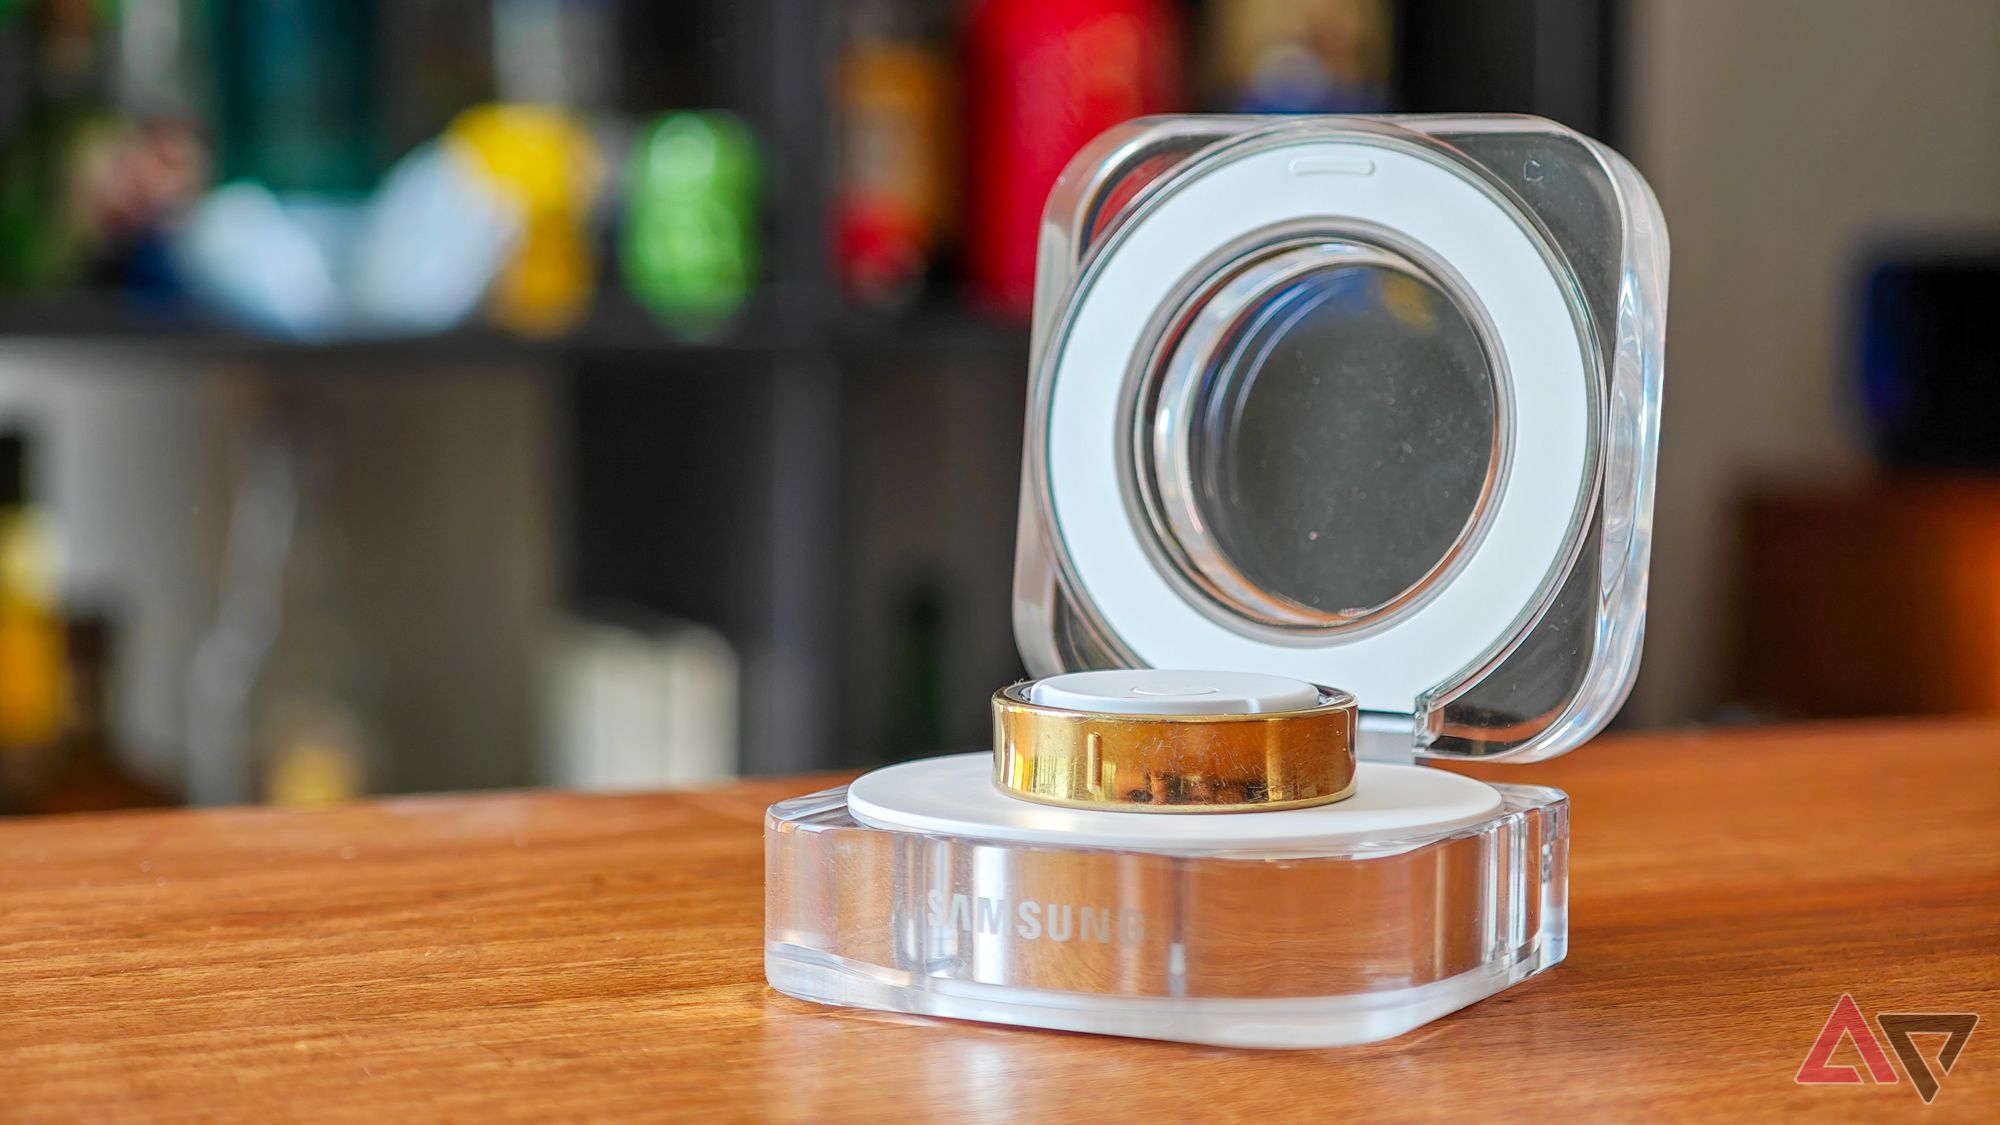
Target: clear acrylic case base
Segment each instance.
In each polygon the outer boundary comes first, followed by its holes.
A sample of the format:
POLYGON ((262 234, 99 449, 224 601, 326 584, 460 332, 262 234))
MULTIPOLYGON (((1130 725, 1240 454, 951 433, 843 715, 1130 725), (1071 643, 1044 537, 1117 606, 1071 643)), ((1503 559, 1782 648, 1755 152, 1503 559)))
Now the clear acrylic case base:
POLYGON ((813 1002, 1030 1027, 1254 1048, 1328 1047, 1389 1039, 1500 991, 1563 960, 1567 934, 1567 797, 1554 789, 1478 782, 1423 767, 1364 764, 1356 799, 1315 809, 1203 816, 1092 812, 1047 808, 991 793, 986 754, 891 766, 854 784, 773 805, 766 817, 766 974, 773 988, 813 1002))

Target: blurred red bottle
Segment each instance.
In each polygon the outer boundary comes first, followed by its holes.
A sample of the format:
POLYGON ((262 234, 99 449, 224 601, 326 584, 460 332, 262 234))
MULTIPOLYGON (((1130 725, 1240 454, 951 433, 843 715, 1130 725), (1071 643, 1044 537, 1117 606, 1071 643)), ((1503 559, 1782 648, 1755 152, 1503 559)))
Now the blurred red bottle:
POLYGON ((1039 218, 1047 194, 1065 164, 1083 144, 1104 130, 1130 118, 1182 108, 1182 70, 1178 12, 1171 0, 982 0, 972 14, 967 32, 968 221, 964 238, 968 279, 975 302, 1003 315, 1024 320, 1031 311, 1039 218))

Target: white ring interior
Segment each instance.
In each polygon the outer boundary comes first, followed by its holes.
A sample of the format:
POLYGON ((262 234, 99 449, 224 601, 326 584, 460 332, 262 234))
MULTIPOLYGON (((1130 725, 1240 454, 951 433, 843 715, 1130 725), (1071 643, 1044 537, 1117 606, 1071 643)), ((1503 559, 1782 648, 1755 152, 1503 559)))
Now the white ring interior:
POLYGON ((1074 671, 1028 683, 1025 694, 1030 702, 1046 707, 1111 714, 1150 715, 1184 714, 1209 715, 1251 714, 1310 709, 1321 704, 1320 688, 1303 680, 1252 673, 1145 668, 1074 671))
POLYGON ((1303 142, 1252 153, 1188 182, 1136 220, 1085 292, 1054 367, 1046 467, 1057 530, 1075 575, 1107 624, 1144 664, 1156 667, 1216 667, 1297 677, 1349 690, 1369 710, 1411 712, 1417 697, 1469 666, 1507 635, 1561 556, 1588 469, 1589 373, 1562 283, 1511 209, 1455 172, 1399 149, 1344 140, 1303 142), (1504 486, 1483 539, 1436 597, 1382 630, 1314 646, 1270 642, 1233 631, 1186 602, 1150 560, 1122 498, 1118 458, 1122 377, 1152 318, 1178 282, 1219 247, 1256 230, 1304 218, 1351 219, 1395 231, 1450 263, 1485 306, 1512 379, 1514 418, 1504 486))
POLYGON ((1307 850, 1393 841, 1484 819, 1501 805, 1500 793, 1485 782, 1429 767, 1359 762, 1355 795, 1333 804, 1268 812, 1232 813, 1158 813, 1075 809, 1038 804, 1005 793, 992 782, 992 754, 976 753, 910 761, 872 771, 849 785, 848 810, 858 821, 879 828, 1019 843, 1115 847, 1162 851, 1262 849, 1307 850))

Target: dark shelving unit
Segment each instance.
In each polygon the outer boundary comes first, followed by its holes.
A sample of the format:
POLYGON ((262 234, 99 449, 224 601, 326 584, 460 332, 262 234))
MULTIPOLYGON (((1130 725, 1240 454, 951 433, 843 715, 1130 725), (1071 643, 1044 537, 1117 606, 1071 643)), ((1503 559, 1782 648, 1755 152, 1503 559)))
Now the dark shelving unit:
POLYGON ((683 360, 734 354, 782 355, 787 354, 901 355, 932 360, 957 354, 1015 354, 1026 348, 1027 331, 939 301, 897 315, 836 317, 818 330, 805 330, 774 311, 788 301, 785 293, 769 285, 725 329, 702 337, 675 335, 614 286, 601 291, 585 321, 563 335, 547 338, 523 337, 478 323, 436 334, 304 340, 254 335, 188 306, 151 307, 109 294, 26 295, 0 299, 0 341, 58 346, 160 350, 191 359, 235 359, 274 363, 304 362, 363 375, 384 369, 375 359, 395 359, 398 372, 435 362, 532 361, 561 363, 573 357, 618 356, 656 360, 671 367, 683 360))

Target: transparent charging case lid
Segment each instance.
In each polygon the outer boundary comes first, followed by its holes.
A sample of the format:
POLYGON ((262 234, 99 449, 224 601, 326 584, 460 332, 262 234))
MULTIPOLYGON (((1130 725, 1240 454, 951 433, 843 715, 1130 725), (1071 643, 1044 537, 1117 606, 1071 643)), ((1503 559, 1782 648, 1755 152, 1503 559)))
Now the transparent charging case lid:
POLYGON ((1608 723, 1633 683, 1643 629, 1666 302, 1667 238, 1655 199, 1631 165, 1606 147, 1540 118, 1408 117, 1183 117, 1136 120, 1097 139, 1072 162, 1052 193, 1042 227, 1015 594, 1016 638, 1035 676, 1088 668, 1144 666, 1270 672, 1339 687, 1359 697, 1366 756, 1540 759, 1574 748, 1608 723))

